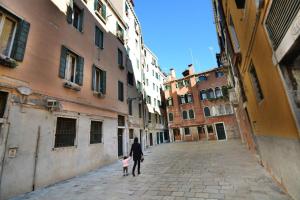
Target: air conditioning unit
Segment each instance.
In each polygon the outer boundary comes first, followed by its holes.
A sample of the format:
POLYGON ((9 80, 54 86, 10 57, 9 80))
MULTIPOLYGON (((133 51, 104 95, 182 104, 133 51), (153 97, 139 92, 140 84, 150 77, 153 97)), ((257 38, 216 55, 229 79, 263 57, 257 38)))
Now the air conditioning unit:
POLYGON ((60 110, 60 102, 56 100, 52 99, 47 99, 47 103, 46 107, 50 110, 52 111, 56 110, 60 110))

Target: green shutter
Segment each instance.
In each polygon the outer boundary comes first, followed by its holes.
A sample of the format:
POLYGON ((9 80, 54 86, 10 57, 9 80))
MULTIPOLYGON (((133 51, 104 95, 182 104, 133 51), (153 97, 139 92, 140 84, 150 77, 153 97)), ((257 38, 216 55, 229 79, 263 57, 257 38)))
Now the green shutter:
POLYGON ((99 36, 100 30, 96 25, 95 27, 95 45, 99 47, 100 47, 100 40, 99 36))
POLYGON ((91 87, 93 92, 96 88, 95 87, 95 83, 96 79, 95 78, 96 71, 96 67, 94 64, 92 67, 92 84, 91 87))
POLYGON ((26 47, 28 35, 29 34, 30 24, 27 22, 23 20, 18 23, 18 25, 17 30, 15 38, 12 52, 11 57, 18 61, 23 61, 26 47))
POLYGON ((73 11, 71 6, 69 5, 67 8, 67 14, 66 12, 67 17, 67 21, 70 25, 72 23, 72 19, 73 11))
POLYGON ((104 19, 106 19, 106 5, 103 4, 101 10, 101 14, 104 19))
POLYGON ((94 10, 98 10, 98 0, 95 0, 94 3, 94 10))
POLYGON ((79 27, 79 31, 82 32, 83 30, 84 16, 84 9, 82 9, 80 14, 79 27))
POLYGON ((100 91, 104 94, 106 94, 106 71, 102 71, 101 69, 101 73, 100 76, 101 74, 100 81, 100 91))
POLYGON ((103 31, 100 30, 100 46, 99 47, 103 49, 104 45, 104 35, 103 31))
POLYGON ((77 58, 76 76, 76 80, 75 81, 78 85, 82 85, 83 83, 83 79, 84 63, 84 58, 79 56, 77 58))
POLYGON ((60 65, 59 72, 59 77, 61 78, 65 78, 66 61, 66 60, 68 49, 64 46, 62 46, 61 49, 60 65))

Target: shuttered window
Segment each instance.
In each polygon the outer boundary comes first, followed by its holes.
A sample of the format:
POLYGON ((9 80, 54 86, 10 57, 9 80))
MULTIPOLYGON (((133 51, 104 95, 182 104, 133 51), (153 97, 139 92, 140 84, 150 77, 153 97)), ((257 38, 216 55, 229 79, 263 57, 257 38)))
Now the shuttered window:
POLYGON ((104 34, 102 30, 100 30, 100 28, 96 26, 95 27, 95 45, 100 48, 103 49, 104 34))
POLYGON ((84 62, 84 58, 78 55, 77 55, 68 49, 64 46, 62 46, 61 51, 60 65, 59 72, 59 77, 66 79, 66 80, 76 84, 81 85, 83 84, 83 80, 84 62))
POLYGON ((273 0, 271 5, 270 10, 265 23, 266 27, 274 49, 277 50, 284 37, 287 32, 293 21, 297 15, 300 9, 300 1, 298 0, 273 0))
POLYGON ((123 54, 122 50, 118 49, 118 66, 122 69, 124 69, 123 62, 123 54))
POLYGON ((168 117, 169 115, 169 121, 172 122, 173 120, 173 113, 169 113, 168 117))
POLYGON ((256 97, 258 102, 262 101, 264 98, 264 97, 261 87, 256 71, 254 66, 252 62, 250 68, 250 70, 249 71, 252 83, 255 93, 256 97))
POLYGON ((106 11, 106 5, 100 0, 94 0, 94 9, 99 17, 103 20, 106 21, 107 17, 106 14, 107 16, 106 11))
POLYGON ((18 18, 12 14, 10 16, 9 12, 0 6, 0 54, 14 59, 17 61, 23 61, 27 42, 28 34, 29 34, 30 24, 27 22, 18 18))
POLYGON ((104 71, 100 69, 94 65, 93 64, 92 71, 93 69, 92 76, 92 90, 99 93, 104 94, 106 94, 106 71, 104 71))
POLYGON ((132 86, 134 85, 134 74, 130 72, 128 72, 127 77, 128 84, 132 86))
POLYGON ((67 11, 67 21, 68 23, 73 25, 75 28, 81 32, 83 31, 83 24, 84 14, 84 10, 79 8, 76 4, 73 4, 73 8, 70 6, 68 6, 67 11))
POLYGON ((118 81, 118 100, 123 102, 124 100, 124 87, 122 82, 120 81, 118 81))

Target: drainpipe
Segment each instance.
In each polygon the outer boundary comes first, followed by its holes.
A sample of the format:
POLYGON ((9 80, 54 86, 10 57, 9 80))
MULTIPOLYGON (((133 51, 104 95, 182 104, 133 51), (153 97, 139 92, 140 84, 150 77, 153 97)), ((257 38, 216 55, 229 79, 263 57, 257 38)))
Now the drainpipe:
POLYGON ((37 165, 38 161, 39 147, 40 135, 40 131, 41 127, 39 125, 38 127, 37 137, 36 141, 35 154, 34 167, 33 172, 33 176, 32 191, 34 191, 36 187, 36 181, 37 165))

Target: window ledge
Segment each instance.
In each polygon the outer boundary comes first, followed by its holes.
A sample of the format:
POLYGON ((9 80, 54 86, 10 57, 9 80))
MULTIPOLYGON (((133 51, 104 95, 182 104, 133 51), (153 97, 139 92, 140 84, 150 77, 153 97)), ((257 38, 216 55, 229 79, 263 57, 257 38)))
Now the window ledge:
POLYGON ((103 23, 106 24, 107 21, 106 20, 101 14, 99 11, 95 10, 96 15, 100 18, 103 23))
POLYGON ((75 145, 73 146, 59 147, 54 147, 53 146, 52 151, 58 151, 56 152, 60 151, 67 150, 77 149, 77 145, 75 145))
POLYGON ((81 87, 75 83, 69 81, 65 81, 63 85, 64 85, 65 89, 66 88, 72 89, 76 91, 80 91, 81 89, 81 87))
POLYGON ((104 98, 105 96, 106 95, 101 92, 93 91, 93 95, 99 98, 104 98))
POLYGON ((16 68, 18 66, 18 62, 11 58, 4 55, 0 54, 0 65, 2 65, 6 66, 10 68, 16 68))

